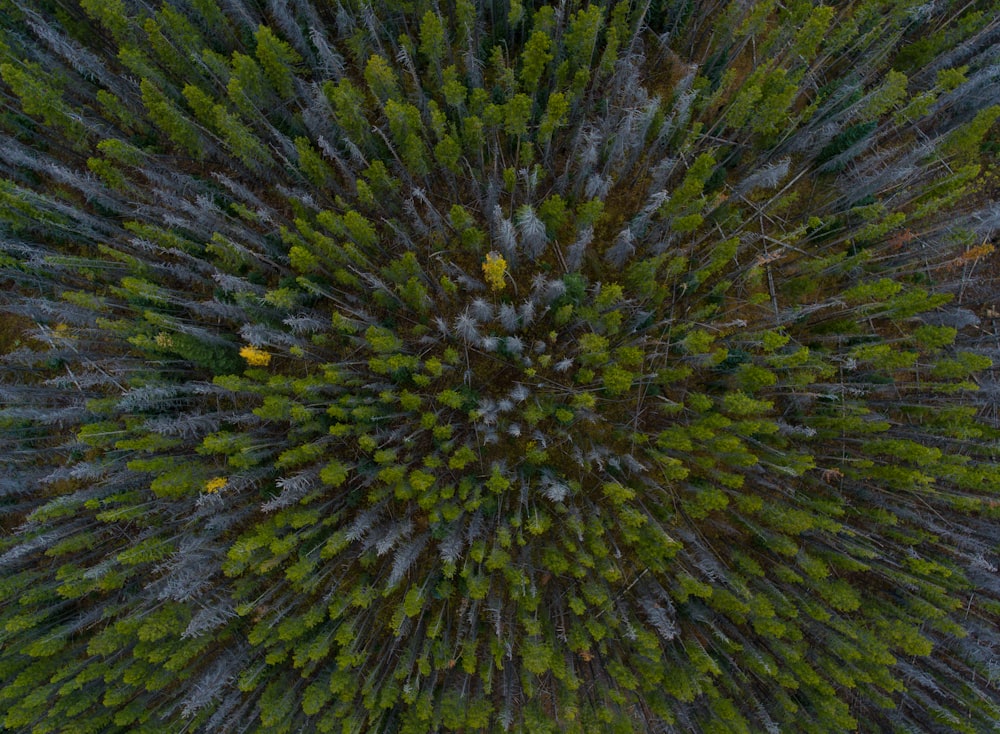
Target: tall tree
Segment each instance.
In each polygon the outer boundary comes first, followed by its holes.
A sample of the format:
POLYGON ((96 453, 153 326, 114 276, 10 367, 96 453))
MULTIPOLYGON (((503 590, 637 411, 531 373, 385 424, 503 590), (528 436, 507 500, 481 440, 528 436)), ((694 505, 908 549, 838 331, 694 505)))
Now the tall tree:
POLYGON ((996 394, 989 283, 996 271, 997 3, 675 2, 315 3, 308 0, 8 3, 0 18, 0 523, 0 729, 13 732, 572 731, 993 731, 1000 716, 993 650, 998 640, 996 394))

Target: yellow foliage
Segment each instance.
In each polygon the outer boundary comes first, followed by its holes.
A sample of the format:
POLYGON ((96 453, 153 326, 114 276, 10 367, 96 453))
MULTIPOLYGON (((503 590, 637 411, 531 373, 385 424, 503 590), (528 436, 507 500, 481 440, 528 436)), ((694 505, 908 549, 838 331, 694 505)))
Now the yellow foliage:
POLYGON ((54 325, 51 333, 57 338, 63 340, 71 340, 75 338, 68 325, 61 322, 54 325))
POLYGON ((225 477, 217 477, 210 480, 205 484, 204 489, 205 493, 216 493, 227 485, 228 481, 225 477))
POLYGON ((498 252, 492 251, 486 255, 486 260, 482 265, 482 269, 486 280, 492 290, 497 291, 502 290, 505 286, 505 277, 507 273, 507 262, 498 252))
POLYGON ((976 263, 981 259, 990 255, 995 251, 995 246, 986 241, 981 245, 970 248, 957 258, 957 264, 976 263))
POLYGON ((251 366, 267 366, 271 360, 271 355, 250 345, 246 345, 240 350, 240 354, 247 362, 251 366))

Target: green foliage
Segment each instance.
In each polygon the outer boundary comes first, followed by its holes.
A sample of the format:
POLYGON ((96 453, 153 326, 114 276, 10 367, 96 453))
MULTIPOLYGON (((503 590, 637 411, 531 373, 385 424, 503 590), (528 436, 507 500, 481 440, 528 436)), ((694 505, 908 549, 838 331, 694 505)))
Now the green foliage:
POLYGON ((859 112, 859 116, 865 118, 872 118, 879 117, 899 103, 906 95, 908 80, 905 74, 895 71, 889 71, 880 87, 870 93, 866 99, 864 104, 859 112))
POLYGON ((536 90, 548 63, 552 61, 554 57, 551 52, 552 40, 545 31, 536 30, 532 34, 526 44, 522 55, 521 74, 522 89, 532 93, 536 90))
POLYGON ((951 133, 943 149, 943 153, 953 155, 961 161, 975 160, 979 152, 979 148, 988 132, 1000 117, 1000 105, 994 105, 978 112, 973 120, 961 126, 951 133))
POLYGON ((106 3, 102 0, 81 0, 80 4, 82 9, 111 33, 116 40, 121 41, 129 36, 129 16, 122 0, 110 0, 106 3))
POLYGON ((334 460, 325 465, 320 473, 320 478, 324 483, 334 487, 339 487, 345 482, 348 476, 348 469, 341 462, 334 460))
POLYGON ((57 79, 43 73, 42 68, 37 64, 28 62, 15 65, 8 63, 0 64, 0 76, 19 98, 21 107, 25 113, 40 117, 50 126, 63 131, 69 140, 74 141, 79 140, 83 135, 83 128, 70 112, 63 100, 62 85, 57 79))
POLYGON ((187 153, 199 158, 203 155, 203 148, 199 133, 194 124, 149 80, 143 79, 140 84, 142 95, 142 100, 150 116, 150 120, 167 134, 172 142, 187 153))
POLYGON ((5 285, 0 333, 3 534, 0 538, 0 729, 29 732, 703 731, 708 732, 989 731, 1000 717, 991 659, 1000 605, 990 574, 998 509, 994 368, 984 341, 984 284, 994 271, 989 210, 996 176, 990 4, 786 3, 393 3, 81 2, 5 3, 0 14, 0 271, 5 285))
POLYGON ((444 54, 446 46, 445 27, 438 15, 431 11, 427 11, 421 21, 419 34, 420 38, 420 51, 430 64, 439 64, 444 54))
POLYGON ((398 98, 398 82, 390 64, 381 56, 376 54, 369 58, 364 70, 364 77, 370 91, 380 102, 384 103, 390 99, 398 98))
POLYGON ((878 127, 876 122, 870 121, 856 123, 838 135, 826 146, 819 152, 816 159, 818 163, 825 163, 846 152, 869 136, 878 127))
POLYGON ((628 391, 632 384, 633 376, 631 372, 616 365, 613 365, 606 368, 602 371, 602 379, 605 390, 612 396, 620 395, 628 391))
POLYGON ((301 58, 287 43, 283 41, 267 26, 260 25, 255 35, 256 43, 256 56, 268 79, 274 87, 283 98, 291 98, 295 92, 294 77, 291 67, 300 62, 301 58))

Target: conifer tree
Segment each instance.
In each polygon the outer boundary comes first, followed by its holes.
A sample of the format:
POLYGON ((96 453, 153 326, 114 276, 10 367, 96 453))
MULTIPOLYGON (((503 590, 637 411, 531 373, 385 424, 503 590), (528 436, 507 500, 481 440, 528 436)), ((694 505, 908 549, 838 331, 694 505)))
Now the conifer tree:
POLYGON ((15 732, 316 732, 993 731, 999 718, 998 390, 979 273, 996 273, 997 2, 867 3, 479 2, 354 3, 0 0, 0 507, 0 730, 15 732))

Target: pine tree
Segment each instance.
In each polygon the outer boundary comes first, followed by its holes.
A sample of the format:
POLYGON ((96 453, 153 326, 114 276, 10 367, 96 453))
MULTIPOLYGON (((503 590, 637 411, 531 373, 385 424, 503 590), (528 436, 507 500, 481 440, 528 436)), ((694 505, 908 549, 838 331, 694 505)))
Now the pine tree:
POLYGON ((995 268, 996 4, 811 3, 490 3, 128 2, 14 2, 0 13, 0 308, 0 503, 0 729, 25 732, 306 731, 990 731, 1000 716, 994 661, 1000 597, 996 576, 997 404, 987 309, 975 279, 995 268))

